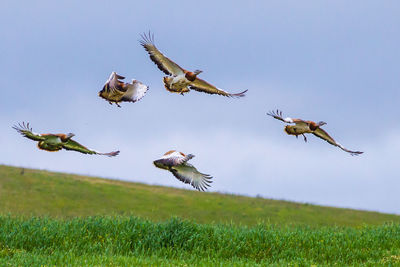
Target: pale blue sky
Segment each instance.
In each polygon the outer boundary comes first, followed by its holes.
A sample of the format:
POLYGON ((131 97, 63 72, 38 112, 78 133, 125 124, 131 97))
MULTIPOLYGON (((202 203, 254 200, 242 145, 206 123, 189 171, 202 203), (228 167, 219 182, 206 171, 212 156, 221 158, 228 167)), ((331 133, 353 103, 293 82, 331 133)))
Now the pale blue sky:
POLYGON ((211 190, 336 206, 400 213, 400 177, 398 171, 400 144, 399 108, 400 94, 400 3, 396 1, 251 1, 235 3, 231 1, 137 1, 2 1, 0 12, 0 77, 2 84, 0 103, 0 163, 21 166, 187 188, 169 173, 155 168, 151 162, 171 148, 197 155, 191 162, 201 171, 214 176, 211 190), (154 33, 156 44, 161 51, 186 69, 203 69, 202 78, 230 92, 249 90, 245 99, 232 99, 192 92, 184 96, 168 93, 162 85, 163 73, 157 69, 138 42, 139 34, 149 30, 154 33), (101 151, 122 150, 117 158, 85 155, 71 152, 48 153, 37 149, 33 142, 18 135, 10 126, 21 121, 29 121, 36 132, 74 132, 78 142, 101 151), (266 112, 278 108, 288 116, 328 122, 324 128, 339 142, 351 149, 366 151, 356 158, 310 135, 308 144, 283 132, 283 124, 266 116, 266 112), (111 106, 97 95, 112 70, 130 79, 135 78, 151 86, 147 94, 139 103, 123 103, 121 108, 111 106))

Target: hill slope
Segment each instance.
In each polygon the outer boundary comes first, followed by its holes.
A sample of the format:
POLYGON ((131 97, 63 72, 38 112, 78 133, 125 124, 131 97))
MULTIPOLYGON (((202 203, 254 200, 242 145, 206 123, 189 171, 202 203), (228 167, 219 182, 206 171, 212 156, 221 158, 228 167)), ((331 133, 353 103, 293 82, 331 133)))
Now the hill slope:
POLYGON ((275 224, 306 224, 310 226, 328 225, 349 226, 359 226, 363 224, 381 224, 389 221, 400 222, 400 216, 379 213, 319 206, 282 201, 214 193, 206 193, 165 187, 140 184, 82 176, 36 170, 25 169, 23 175, 20 168, 0 165, 0 214, 48 216, 62 218, 68 218, 78 216, 105 215, 134 215, 156 221, 162 221, 174 216, 192 220, 201 223, 230 223, 246 225, 253 225, 263 221, 275 224))

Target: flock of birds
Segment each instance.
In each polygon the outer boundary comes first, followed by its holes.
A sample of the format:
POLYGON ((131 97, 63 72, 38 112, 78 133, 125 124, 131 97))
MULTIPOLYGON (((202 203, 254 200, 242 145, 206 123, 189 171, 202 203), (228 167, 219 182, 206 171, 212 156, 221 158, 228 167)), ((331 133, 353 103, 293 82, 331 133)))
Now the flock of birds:
MULTIPOLYGON (((239 93, 230 93, 218 88, 211 84, 197 77, 203 71, 197 70, 192 72, 184 69, 161 53, 154 44, 154 36, 149 33, 141 35, 142 39, 140 42, 158 68, 168 76, 163 77, 164 86, 169 92, 183 95, 191 90, 230 97, 244 97, 247 90, 239 93)), ((195 156, 172 150, 167 152, 160 158, 153 162, 156 167, 170 171, 176 178, 185 183, 189 184, 199 191, 205 191, 210 185, 212 176, 200 172, 192 165, 187 162, 195 156)), ((12 127, 25 137, 38 142, 38 148, 47 151, 72 150, 87 154, 105 155, 110 157, 117 156, 120 151, 116 151, 104 153, 88 148, 73 140, 74 134, 70 133, 66 134, 42 134, 34 133, 29 124, 24 122, 12 127)), ((113 71, 98 95, 108 101, 112 105, 114 102, 119 108, 121 102, 136 102, 144 97, 149 87, 139 81, 133 79, 131 83, 122 82, 126 78, 113 71)), ((287 134, 297 136, 302 135, 306 143, 307 141, 305 134, 311 133, 333 145, 338 147, 352 155, 358 155, 364 153, 359 151, 352 151, 347 149, 333 139, 326 131, 320 127, 326 124, 323 120, 317 123, 312 121, 307 121, 300 119, 284 118, 281 111, 277 110, 266 114, 272 117, 290 125, 285 126, 284 130, 287 134)))

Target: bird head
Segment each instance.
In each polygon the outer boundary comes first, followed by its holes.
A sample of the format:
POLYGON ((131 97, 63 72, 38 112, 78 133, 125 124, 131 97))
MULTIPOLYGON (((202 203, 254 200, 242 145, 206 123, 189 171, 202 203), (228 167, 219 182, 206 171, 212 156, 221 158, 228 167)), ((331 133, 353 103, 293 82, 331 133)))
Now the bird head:
POLYGON ((204 71, 199 70, 195 70, 194 73, 196 76, 204 71))
POLYGON ((67 139, 70 139, 76 135, 72 133, 68 133, 67 135, 67 139))

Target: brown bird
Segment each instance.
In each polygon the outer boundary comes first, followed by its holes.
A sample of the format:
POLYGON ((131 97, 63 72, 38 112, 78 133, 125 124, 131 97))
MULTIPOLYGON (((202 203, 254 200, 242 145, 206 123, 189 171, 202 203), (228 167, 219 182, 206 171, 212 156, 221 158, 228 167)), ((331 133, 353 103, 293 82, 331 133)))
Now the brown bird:
POLYGON ((167 152, 159 159, 153 162, 156 167, 170 171, 176 178, 185 183, 189 184, 199 191, 205 191, 210 185, 212 176, 201 173, 192 165, 186 162, 195 156, 191 154, 185 155, 184 153, 173 150, 167 152))
POLYGON ((151 60, 156 64, 161 71, 168 75, 163 78, 165 88, 170 92, 175 93, 183 94, 188 92, 192 89, 197 91, 206 93, 211 94, 216 94, 229 97, 243 97, 248 90, 238 93, 232 94, 220 89, 197 77, 202 71, 196 70, 192 72, 184 69, 174 62, 162 54, 156 47, 154 43, 154 35, 151 35, 149 31, 149 34, 145 34, 141 35, 142 39, 139 43, 143 46, 150 56, 151 60))
POLYGON ((134 102, 138 101, 143 98, 149 87, 134 79, 133 79, 131 83, 127 83, 120 81, 126 78, 116 73, 117 72, 112 72, 109 78, 106 82, 102 89, 99 93, 99 96, 108 101, 110 104, 115 103, 118 107, 122 107, 118 104, 121 102, 134 102))
POLYGON ((301 119, 294 119, 289 117, 285 118, 282 117, 282 112, 278 110, 275 111, 277 112, 273 111, 266 114, 286 123, 294 123, 294 125, 285 125, 284 131, 289 135, 296 135, 296 139, 300 134, 304 137, 304 141, 307 142, 307 137, 303 134, 311 133, 320 138, 326 141, 332 145, 336 146, 349 153, 352 155, 358 155, 364 153, 359 151, 352 151, 347 149, 340 144, 335 141, 328 133, 320 127, 326 124, 326 123, 322 121, 316 123, 312 121, 305 121, 301 119))
POLYGON ((12 128, 18 131, 22 135, 30 139, 38 142, 37 146, 40 149, 52 152, 62 150, 60 149, 73 150, 81 153, 88 154, 92 154, 103 155, 111 157, 118 155, 120 151, 117 151, 106 153, 99 152, 88 148, 71 139, 74 135, 73 133, 63 134, 42 134, 34 133, 31 128, 29 124, 22 123, 17 126, 13 126, 12 128))

